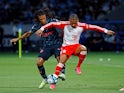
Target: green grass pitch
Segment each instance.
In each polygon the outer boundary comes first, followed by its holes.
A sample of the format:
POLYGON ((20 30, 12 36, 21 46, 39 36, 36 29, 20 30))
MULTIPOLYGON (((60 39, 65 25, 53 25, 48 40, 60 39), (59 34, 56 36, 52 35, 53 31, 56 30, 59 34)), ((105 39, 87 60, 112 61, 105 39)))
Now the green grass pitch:
MULTIPOLYGON (((117 54, 114 52, 89 52, 87 57, 82 67, 83 74, 81 75, 77 75, 75 71, 75 67, 79 58, 72 56, 68 61, 66 65, 66 81, 61 81, 60 79, 55 90, 51 90, 50 91, 48 83, 43 89, 38 89, 38 87, 42 79, 39 74, 36 66, 37 54, 39 53, 34 53, 24 54, 22 58, 20 59, 18 58, 18 54, 8 53, 0 53, 0 93, 120 93, 119 90, 122 87, 124 87, 124 52, 117 54)), ((49 60, 45 62, 46 71, 48 75, 54 72, 55 70, 56 61, 53 55, 49 60)))

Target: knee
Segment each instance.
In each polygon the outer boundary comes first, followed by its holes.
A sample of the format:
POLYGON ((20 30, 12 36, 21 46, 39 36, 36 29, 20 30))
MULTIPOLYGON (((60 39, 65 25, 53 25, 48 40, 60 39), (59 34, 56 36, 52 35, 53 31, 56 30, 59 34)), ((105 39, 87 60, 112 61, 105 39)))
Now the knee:
POLYGON ((36 62, 37 66, 42 66, 44 62, 45 61, 41 58, 38 58, 37 60, 37 64, 36 62))
POLYGON ((87 51, 87 47, 83 45, 81 45, 81 50, 83 51, 87 51))

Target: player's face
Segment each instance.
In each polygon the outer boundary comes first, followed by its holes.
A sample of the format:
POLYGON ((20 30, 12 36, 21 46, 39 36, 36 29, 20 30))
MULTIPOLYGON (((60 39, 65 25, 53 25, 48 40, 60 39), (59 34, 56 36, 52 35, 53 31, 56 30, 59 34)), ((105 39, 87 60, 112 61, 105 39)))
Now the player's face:
POLYGON ((40 15, 39 17, 38 15, 39 22, 43 25, 47 24, 46 23, 46 15, 40 15))
POLYGON ((70 19, 69 22, 70 20, 70 25, 74 28, 76 28, 77 24, 79 20, 77 19, 70 19))

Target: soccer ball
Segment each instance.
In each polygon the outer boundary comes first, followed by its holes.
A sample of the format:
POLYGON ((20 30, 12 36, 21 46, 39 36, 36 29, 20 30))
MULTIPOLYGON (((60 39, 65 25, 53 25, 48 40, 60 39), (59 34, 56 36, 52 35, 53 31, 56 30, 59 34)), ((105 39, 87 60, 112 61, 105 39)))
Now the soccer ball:
POLYGON ((56 84, 58 81, 58 76, 55 75, 55 74, 51 74, 49 75, 47 80, 49 84, 56 84))

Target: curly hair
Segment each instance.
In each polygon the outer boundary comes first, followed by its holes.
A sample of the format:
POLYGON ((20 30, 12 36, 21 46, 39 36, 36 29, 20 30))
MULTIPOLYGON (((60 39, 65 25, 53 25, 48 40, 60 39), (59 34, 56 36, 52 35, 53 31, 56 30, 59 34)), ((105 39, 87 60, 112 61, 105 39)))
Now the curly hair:
POLYGON ((34 15, 34 20, 35 22, 39 22, 38 16, 45 15, 47 14, 43 11, 45 10, 40 9, 36 11, 34 15))
POLYGON ((53 11, 52 11, 48 8, 43 8, 38 10, 37 10, 34 15, 34 20, 35 22, 39 22, 38 16, 45 15, 46 15, 47 18, 54 18, 55 15, 53 11))

